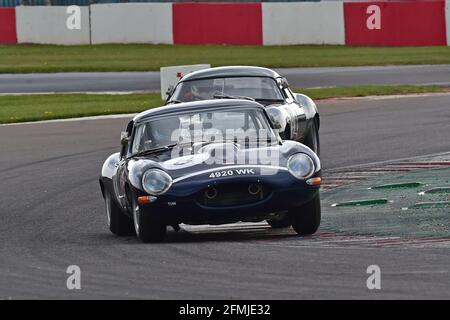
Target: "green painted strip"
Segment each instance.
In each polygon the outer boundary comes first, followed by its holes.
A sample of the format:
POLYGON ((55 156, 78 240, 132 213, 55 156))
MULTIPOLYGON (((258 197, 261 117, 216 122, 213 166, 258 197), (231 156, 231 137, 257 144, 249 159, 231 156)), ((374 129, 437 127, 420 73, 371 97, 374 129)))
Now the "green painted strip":
POLYGON ((443 208, 450 207, 450 202, 421 202, 413 205, 412 208, 421 209, 428 209, 439 208, 443 208))
POLYGON ((450 187, 437 187, 439 188, 435 188, 424 191, 425 194, 446 194, 450 193, 450 187))
POLYGON ((409 182, 405 183, 402 183, 390 184, 375 186, 368 189, 399 189, 410 188, 414 188, 418 187, 422 185, 422 183, 418 182, 409 182))
POLYGON ((363 200, 349 201, 336 203, 331 206, 335 207, 352 206, 369 206, 385 204, 389 201, 386 199, 366 199, 368 200, 363 200))

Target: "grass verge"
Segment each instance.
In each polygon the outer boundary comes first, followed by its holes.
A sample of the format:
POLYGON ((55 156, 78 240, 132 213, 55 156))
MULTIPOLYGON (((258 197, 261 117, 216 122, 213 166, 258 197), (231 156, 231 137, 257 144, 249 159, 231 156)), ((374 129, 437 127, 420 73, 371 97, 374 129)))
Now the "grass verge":
POLYGON ((160 94, 152 93, 147 94, 111 95, 75 94, 28 95, 24 96, 0 96, 0 123, 8 123, 80 117, 139 112, 154 107, 163 105, 160 94))
POLYGON ((436 85, 362 85, 358 86, 346 86, 336 87, 318 88, 298 89, 297 91, 305 94, 309 96, 313 99, 324 99, 340 97, 358 97, 371 96, 394 95, 416 94, 425 93, 447 92, 450 91, 450 86, 436 85))
POLYGON ((309 67, 342 66, 426 64, 450 64, 450 47, 365 47, 331 46, 236 46, 210 45, 199 46, 177 45, 125 44, 108 44, 106 45, 60 46, 52 45, 0 45, 0 73, 60 72, 89 71, 142 71, 157 70, 163 66, 204 63, 208 63, 213 66, 232 65, 256 65, 270 67, 309 67))
MULTIPOLYGON (((12 96, 0 96, 0 123, 8 123, 43 120, 114 114, 139 112, 154 107, 164 105, 159 93, 137 93, 126 95, 68 94, 40 95, 12 96)), ((314 99, 377 95, 402 94, 437 92, 446 92, 450 91, 450 87, 446 86, 422 86, 400 85, 398 86, 359 86, 326 88, 304 89, 297 89, 296 92, 301 92, 308 95, 314 99)))

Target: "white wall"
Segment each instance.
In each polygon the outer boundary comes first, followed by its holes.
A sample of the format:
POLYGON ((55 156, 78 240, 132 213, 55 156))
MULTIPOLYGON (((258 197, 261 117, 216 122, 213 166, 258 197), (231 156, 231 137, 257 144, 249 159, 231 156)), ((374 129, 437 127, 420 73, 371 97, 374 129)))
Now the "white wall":
POLYGON ((450 46, 450 0, 446 0, 445 7, 446 26, 447 44, 447 46, 450 46))
POLYGON ((104 43, 156 43, 173 44, 172 27, 172 3, 128 3, 126 4, 100 4, 91 6, 91 38, 93 44, 104 43))
POLYGON ((306 44, 345 44, 344 15, 342 2, 313 2, 309 3, 262 3, 263 25, 263 45, 269 45, 306 44))
POLYGON ((66 13, 67 7, 47 6, 18 6, 16 9, 16 22, 18 43, 62 44, 60 45, 81 44, 90 44, 89 6, 81 7, 80 26, 81 30, 71 30, 66 27, 66 22, 70 15, 66 13))

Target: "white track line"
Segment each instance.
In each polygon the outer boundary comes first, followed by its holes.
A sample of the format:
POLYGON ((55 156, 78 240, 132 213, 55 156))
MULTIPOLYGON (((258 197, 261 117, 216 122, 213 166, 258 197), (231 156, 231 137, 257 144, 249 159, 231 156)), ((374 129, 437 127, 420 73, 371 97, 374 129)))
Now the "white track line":
POLYGON ((43 95, 67 95, 74 94, 97 95, 125 95, 136 94, 155 93, 155 91, 147 91, 144 90, 140 91, 92 91, 94 92, 84 91, 62 92, 26 92, 0 93, 0 96, 22 96, 43 95))
POLYGON ((62 119, 46 120, 40 121, 24 122, 14 123, 0 124, 0 127, 7 126, 31 125, 38 124, 48 124, 57 123, 72 122, 87 121, 100 120, 119 119, 130 118, 134 117, 137 113, 134 113, 130 114, 119 114, 109 115, 93 116, 74 118, 62 119))

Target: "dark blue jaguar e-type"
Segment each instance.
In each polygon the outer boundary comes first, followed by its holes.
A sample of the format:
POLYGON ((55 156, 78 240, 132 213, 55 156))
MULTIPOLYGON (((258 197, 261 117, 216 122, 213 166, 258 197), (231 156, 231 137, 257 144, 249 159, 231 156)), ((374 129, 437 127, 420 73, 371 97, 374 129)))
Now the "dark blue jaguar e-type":
POLYGON ((281 126, 277 121, 276 113, 253 101, 237 99, 221 99, 177 104, 148 110, 134 117, 121 137, 122 151, 111 155, 104 163, 100 180, 100 186, 105 202, 108 222, 111 232, 119 236, 136 234, 143 242, 155 242, 164 240, 167 226, 173 226, 177 231, 180 224, 223 224, 241 221, 253 222, 266 220, 274 228, 291 226, 300 235, 312 234, 318 229, 321 217, 319 189, 321 181, 320 174, 320 160, 310 148, 298 142, 281 140, 277 130, 281 126))

